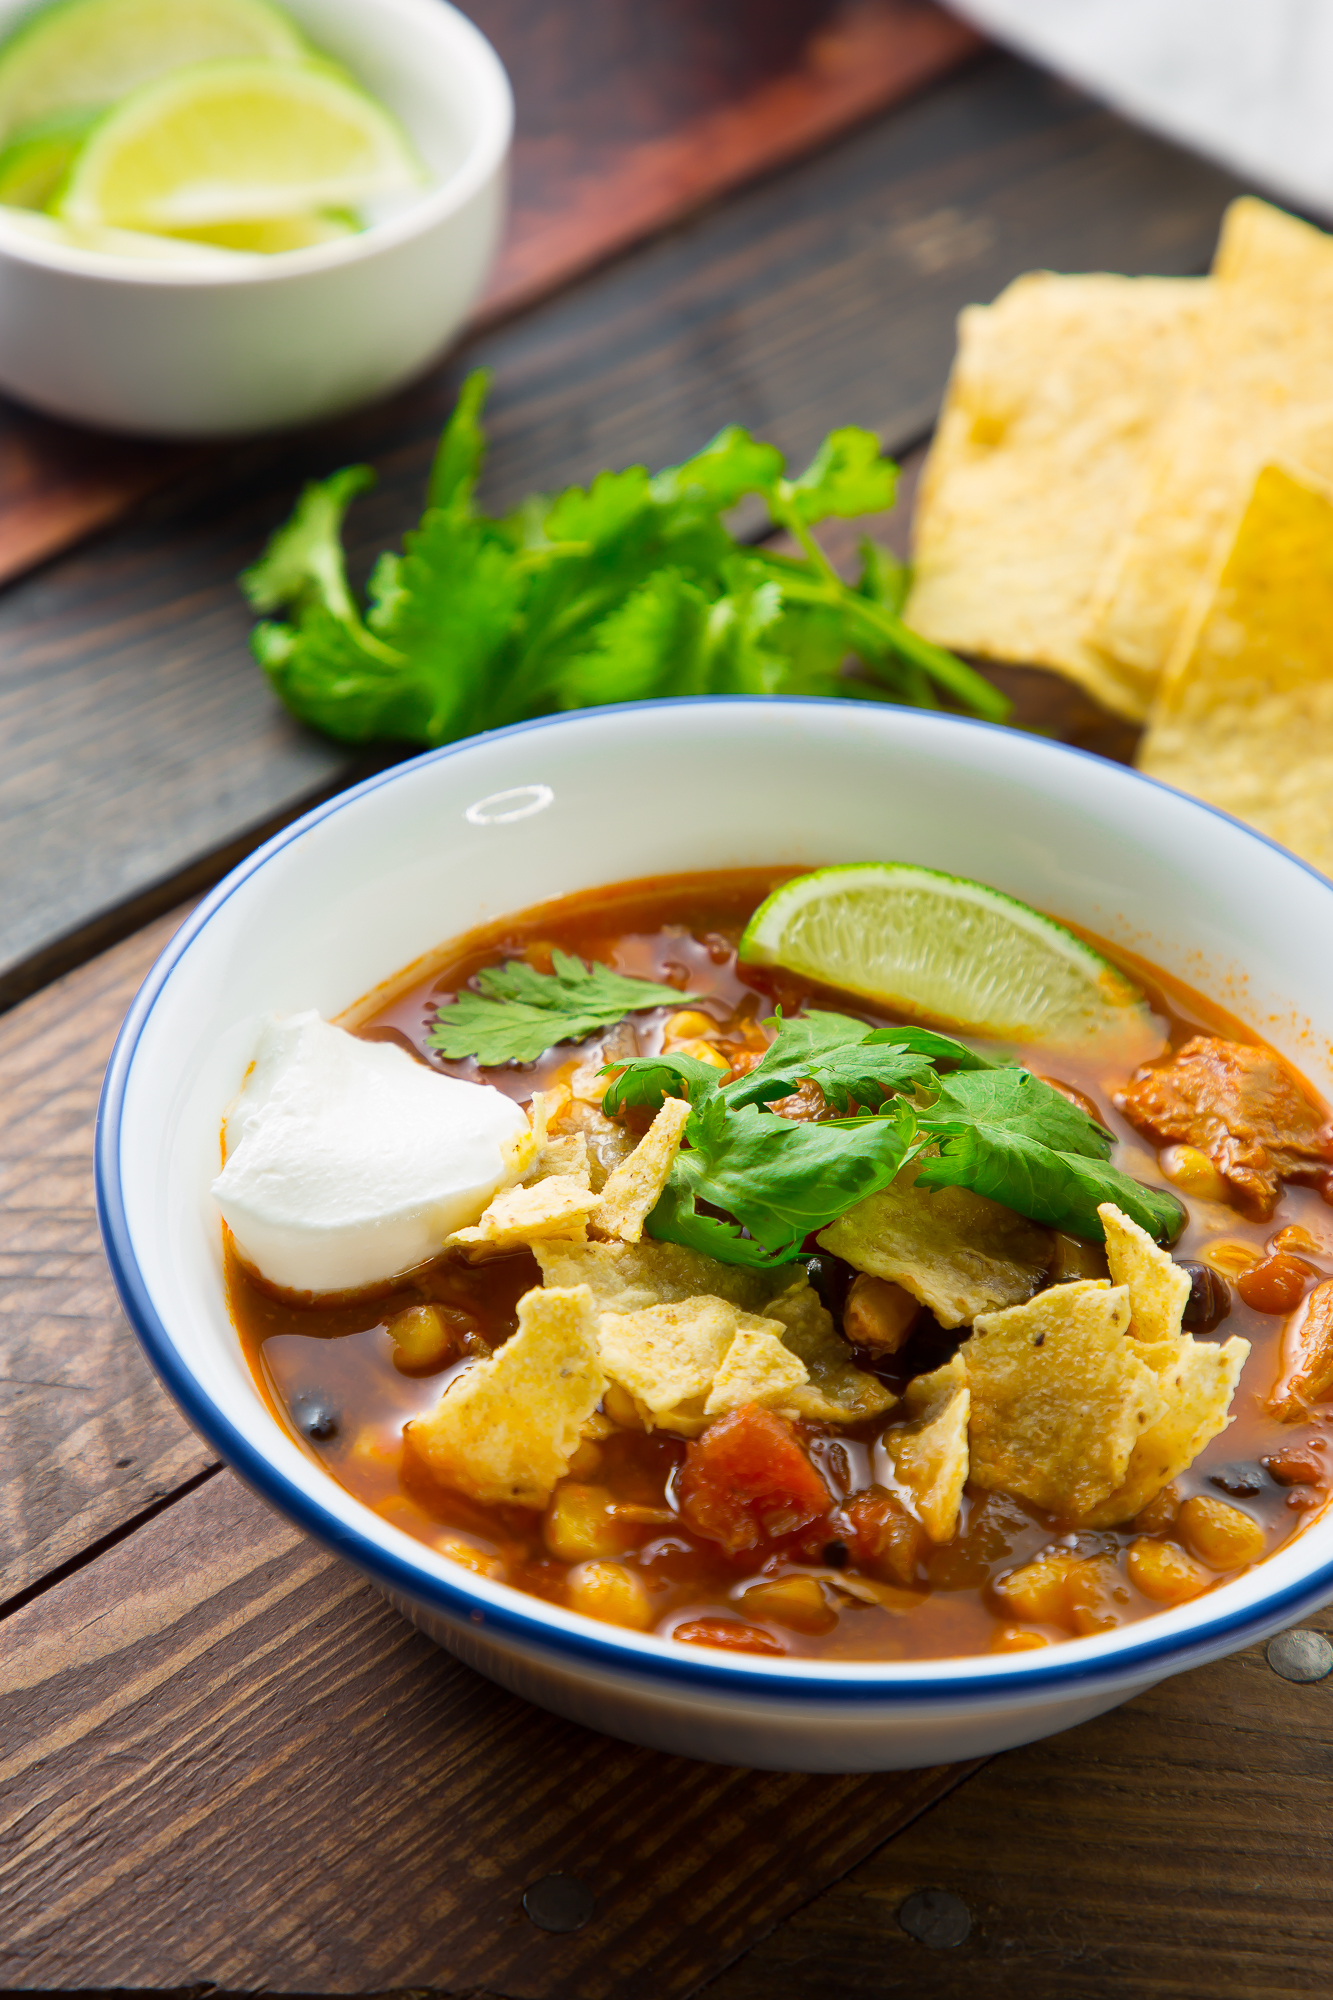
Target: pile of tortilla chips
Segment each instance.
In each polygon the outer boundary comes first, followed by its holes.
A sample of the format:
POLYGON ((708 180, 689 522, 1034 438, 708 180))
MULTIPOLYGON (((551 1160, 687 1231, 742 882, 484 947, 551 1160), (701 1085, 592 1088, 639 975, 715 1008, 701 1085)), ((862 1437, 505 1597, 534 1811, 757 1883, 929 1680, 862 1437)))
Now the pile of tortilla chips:
POLYGON ((1229 810, 1333 874, 1333 627, 1333 237, 1249 197, 1227 210, 1211 276, 1195 280, 1033 273, 1014 282, 993 305, 963 312, 958 355, 918 502, 909 623, 932 640, 979 656, 1046 666, 1066 674, 1116 714, 1148 724, 1140 768, 1229 810))

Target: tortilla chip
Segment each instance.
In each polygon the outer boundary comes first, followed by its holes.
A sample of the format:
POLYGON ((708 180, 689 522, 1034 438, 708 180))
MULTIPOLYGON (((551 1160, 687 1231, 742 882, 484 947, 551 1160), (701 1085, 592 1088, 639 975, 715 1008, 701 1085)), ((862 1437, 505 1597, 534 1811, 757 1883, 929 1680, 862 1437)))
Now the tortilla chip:
POLYGON ((1164 1404, 1161 1414, 1136 1442, 1122 1483, 1109 1498, 1080 1517, 1089 1527, 1111 1527, 1133 1518, 1173 1479, 1188 1467, 1208 1443, 1230 1424, 1229 1406, 1250 1348, 1247 1341, 1234 1337, 1222 1345, 1183 1336, 1176 1341, 1143 1350, 1144 1359, 1153 1367, 1164 1404))
POLYGON ((1128 1288, 1131 1311, 1129 1334, 1143 1342, 1170 1342, 1180 1336, 1182 1316, 1192 1287, 1189 1275, 1142 1229, 1112 1203, 1103 1203, 1097 1211, 1105 1231, 1106 1251, 1112 1284, 1128 1288))
POLYGON ((784 1345, 800 1360, 808 1376, 807 1383, 794 1389, 788 1401, 793 1412, 805 1419, 847 1424, 878 1415, 894 1406, 895 1397, 878 1378, 856 1367, 850 1345, 836 1331, 832 1317, 809 1282, 803 1278, 762 1308, 766 1317, 782 1324, 784 1345))
MULTIPOLYGON (((1249 197, 1227 211, 1215 264, 1211 302, 1200 326, 1197 371, 1158 430, 1144 486, 1144 500, 1099 584, 1088 619, 1087 640, 1125 690, 1120 712, 1142 720, 1218 547, 1230 540, 1258 473, 1274 456, 1290 456, 1292 435, 1333 399, 1333 346, 1326 332, 1333 313, 1333 238, 1249 197)), ((1333 465, 1320 456, 1331 440, 1324 424, 1324 445, 1296 451, 1301 463, 1322 477, 1333 477, 1333 465)))
POLYGON ((690 1115, 690 1104, 684 1099, 666 1097, 643 1138, 605 1183, 602 1201, 590 1219, 593 1229, 601 1235, 636 1244, 642 1239, 644 1222, 658 1201, 680 1147, 684 1126, 690 1115))
POLYGON ((1084 1518, 1122 1486, 1135 1444, 1162 1413, 1163 1399, 1156 1379, 1125 1335, 1130 1313, 1128 1290, 1091 1279, 1052 1287, 1024 1305, 980 1317, 962 1351, 971 1393, 970 1438, 972 1479, 981 1486, 1011 1493, 1065 1518, 1084 1518))
POLYGON ((1137 760, 1142 770, 1234 814, 1328 874, 1333 874, 1333 622, 1333 487, 1275 464, 1261 470, 1234 542, 1163 686, 1137 760))
POLYGON ((552 1238, 584 1240, 588 1216, 597 1208, 600 1198, 576 1178, 552 1175, 533 1184, 509 1188, 496 1195, 475 1226, 459 1230, 446 1239, 446 1247, 482 1245, 494 1249, 513 1248, 552 1238))
POLYGON ((967 1386, 968 1380, 964 1355, 960 1349, 949 1361, 933 1371, 913 1378, 906 1386, 903 1397, 904 1407, 910 1417, 919 1417, 946 1403, 957 1390, 967 1386))
POLYGON ((1208 280, 1034 273, 1018 278, 988 307, 969 306, 960 317, 957 356, 917 500, 914 525, 914 581, 904 619, 930 640, 978 655, 1057 668, 1113 709, 1123 703, 1120 681, 1084 636, 1094 591, 1136 508, 1157 425, 1182 387, 1193 364, 1202 316, 1213 288, 1208 280))
POLYGON ((897 1283, 930 1309, 945 1329, 971 1323, 978 1314, 1000 1310, 1030 1298, 1045 1275, 1055 1251, 1052 1232, 967 1189, 952 1187, 932 1192, 897 1184, 857 1204, 818 1235, 819 1244, 861 1270, 897 1283))
POLYGON ((607 1384, 600 1363, 591 1292, 585 1286, 568 1289, 533 1289, 518 1301, 518 1329, 489 1359, 475 1363, 452 1381, 434 1410, 409 1424, 403 1434, 407 1446, 438 1481, 484 1503, 543 1507, 579 1445, 581 1427, 603 1396, 607 1384))
POLYGON ((763 1312, 774 1293, 790 1283, 790 1271, 766 1273, 721 1262, 684 1246, 648 1239, 636 1244, 604 1243, 535 1242, 532 1246, 548 1286, 590 1285, 599 1311, 633 1312, 656 1305, 705 1296, 724 1299, 749 1312, 763 1312))
POLYGON ((770 1321, 763 1323, 765 1330, 744 1326, 739 1328, 717 1371, 703 1413, 709 1420, 748 1403, 757 1403, 785 1414, 796 1414, 790 1398, 808 1380, 805 1366, 784 1343, 770 1321))
MULTIPOLYGON (((702 1296, 628 1312, 602 1312, 597 1321, 602 1364, 609 1379, 628 1391, 646 1428, 662 1428, 688 1436, 698 1435, 712 1413, 706 1406, 716 1379, 736 1339, 742 1334, 762 1336, 777 1346, 781 1328, 774 1322, 746 1313, 721 1298, 702 1296)), ((798 1376, 786 1369, 785 1378, 793 1387, 806 1373, 797 1361, 798 1376)), ((738 1400, 764 1400, 758 1395, 742 1396, 738 1400)), ((744 1368, 744 1352, 736 1365, 744 1368)))
POLYGON ((957 1528, 962 1495, 969 1472, 969 1432, 970 1396, 965 1367, 956 1356, 953 1362, 908 1386, 908 1403, 914 1388, 919 1402, 924 1395, 924 1384, 931 1383, 935 1390, 913 1421, 885 1432, 882 1442, 900 1484, 907 1489, 926 1534, 937 1544, 951 1540, 957 1528))

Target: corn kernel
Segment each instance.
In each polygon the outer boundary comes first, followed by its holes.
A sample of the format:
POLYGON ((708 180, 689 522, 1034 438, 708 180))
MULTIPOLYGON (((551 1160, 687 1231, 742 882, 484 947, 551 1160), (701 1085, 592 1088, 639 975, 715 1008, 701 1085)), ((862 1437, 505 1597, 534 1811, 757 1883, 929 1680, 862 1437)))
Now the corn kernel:
POLYGON ((569 1573, 566 1583, 570 1607, 592 1618, 642 1631, 653 1623, 653 1612, 648 1589, 643 1579, 623 1563, 605 1560, 593 1560, 581 1563, 569 1573))
POLYGON ((440 1538, 436 1545, 440 1553, 473 1572, 493 1580, 504 1580, 506 1573, 506 1564, 497 1554, 483 1550, 459 1535, 445 1535, 440 1538))
POLYGON ((1303 1224, 1287 1225, 1272 1237, 1267 1246, 1269 1253, 1277 1255, 1333 1257, 1333 1242, 1323 1231, 1315 1231, 1303 1224))
POLYGON ((1190 1556, 1173 1543, 1141 1537, 1131 1545, 1126 1558, 1127 1571, 1131 1581, 1144 1595, 1158 1602, 1172 1604, 1185 1602, 1201 1593, 1213 1579, 1190 1556))
POLYGON ((600 1441, 612 1435, 617 1427, 614 1423, 602 1410, 595 1410, 585 1419, 580 1427, 580 1435, 584 1440, 600 1441))
POLYGON ((700 1037, 707 1039, 719 1035, 719 1024, 713 1019, 697 1010, 685 1009, 674 1014, 665 1022, 663 1030, 664 1044, 677 1043, 700 1037))
POLYGON ((739 1601, 748 1615, 780 1624, 798 1632, 815 1635, 830 1631, 838 1623, 838 1614, 829 1604, 819 1583, 814 1577, 797 1575, 762 1582, 745 1589, 739 1601))
POLYGON ((723 1073, 732 1067, 730 1058, 722 1053, 715 1043, 699 1038, 671 1044, 671 1054, 689 1056, 711 1065, 723 1073))
POLYGON ((443 1366, 458 1350, 459 1333, 457 1323, 451 1325, 437 1305, 422 1304, 401 1310, 388 1321, 387 1330, 395 1345, 394 1361, 401 1369, 422 1370, 443 1366))
POLYGON ((989 1649, 992 1653, 1018 1652, 1048 1647, 1051 1642, 1047 1636, 1021 1626, 1008 1625, 998 1628, 990 1640, 989 1649))
POLYGON ((1199 1253, 1200 1259, 1227 1280, 1233 1281, 1246 1271, 1264 1261, 1263 1251, 1254 1245, 1237 1239, 1218 1239, 1205 1245, 1199 1253))
POLYGON ((1035 1623, 1068 1624, 1065 1584, 1077 1561, 1072 1554, 1056 1551, 1027 1564, 996 1581, 992 1587, 1004 1610, 1023 1620, 1035 1623))
POLYGON ((1123 1622, 1124 1613, 1131 1603, 1129 1590, 1122 1580, 1118 1564, 1113 1558, 1095 1557, 1077 1563, 1066 1578, 1064 1592, 1068 1618, 1078 1636, 1087 1636, 1113 1629, 1123 1622))
POLYGON ((616 1518, 614 1496, 606 1489, 565 1479, 555 1489, 543 1525, 543 1536, 549 1552, 558 1559, 572 1564, 591 1558, 619 1556, 627 1551, 641 1536, 637 1525, 616 1518))
POLYGON ((1259 1560, 1265 1553, 1267 1538, 1261 1525, 1251 1516, 1230 1503, 1203 1495, 1194 1495, 1182 1505, 1178 1519, 1178 1528, 1191 1551, 1214 1570, 1228 1571, 1259 1560))
POLYGON ((1231 1198, 1228 1184, 1208 1156, 1195 1147, 1182 1144, 1167 1147, 1159 1154, 1159 1164, 1163 1173, 1181 1192, 1201 1200, 1225 1203, 1231 1198))
POLYGON ((622 1429, 643 1430, 645 1426, 631 1394, 617 1383, 611 1383, 603 1395, 603 1409, 613 1425, 622 1429))

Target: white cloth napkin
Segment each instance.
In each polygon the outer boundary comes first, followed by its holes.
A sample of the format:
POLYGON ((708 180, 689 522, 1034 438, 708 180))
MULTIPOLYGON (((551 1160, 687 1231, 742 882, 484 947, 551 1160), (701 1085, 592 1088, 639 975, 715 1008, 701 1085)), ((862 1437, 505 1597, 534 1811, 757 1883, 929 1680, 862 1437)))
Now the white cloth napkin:
POLYGON ((1266 190, 1327 217, 1333 216, 1333 0, 951 0, 954 9, 990 35, 1066 76, 1127 114, 1266 186, 1266 190))

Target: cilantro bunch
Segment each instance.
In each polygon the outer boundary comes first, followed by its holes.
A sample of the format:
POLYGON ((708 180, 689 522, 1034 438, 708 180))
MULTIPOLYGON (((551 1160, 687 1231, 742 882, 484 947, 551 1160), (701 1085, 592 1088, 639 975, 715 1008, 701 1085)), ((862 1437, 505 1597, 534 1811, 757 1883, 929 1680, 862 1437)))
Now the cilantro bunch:
POLYGON ((340 534, 350 501, 374 483, 369 467, 350 467, 305 488, 293 514, 240 583, 257 612, 286 614, 256 626, 251 647, 278 695, 296 717, 345 742, 384 738, 433 746, 530 717, 651 697, 717 694, 833 695, 940 708, 946 702, 989 720, 1005 720, 1010 705, 982 675, 902 624, 907 572, 888 550, 865 540, 859 581, 844 584, 810 530, 820 520, 886 510, 894 501, 897 472, 870 432, 850 427, 831 432, 804 473, 788 480, 782 453, 735 426, 724 430, 693 459, 651 477, 642 466, 600 474, 589 488, 530 498, 504 519, 478 513, 473 496, 486 445, 480 421, 488 376, 478 371, 467 378, 433 464, 424 516, 399 553, 380 556, 361 606, 349 586, 340 534), (746 495, 758 495, 804 553, 792 558, 736 542, 721 517, 746 495))
POLYGON ((902 1167, 916 1161, 918 1188, 967 1187, 1041 1223, 1099 1242, 1104 1237, 1096 1206, 1110 1200, 1160 1241, 1178 1235, 1184 1212, 1168 1192, 1143 1186, 1108 1164, 1114 1140, 1105 1128, 1028 1070, 993 1063, 948 1037, 905 1025, 871 1031, 860 1021, 833 1013, 811 1012, 791 1021, 779 1020, 777 1036, 756 1068, 726 1084, 706 1062, 677 1055, 639 1058, 626 1065, 603 1097, 607 1116, 631 1105, 655 1111, 667 1095, 687 1097, 692 1109, 667 1187, 646 1223, 650 1235, 707 1252, 723 1262, 761 1266, 794 1260, 805 1237, 892 1182, 902 1167), (807 1077, 818 1085, 837 1118, 801 1124, 762 1111, 761 1106, 796 1091, 807 1077))

